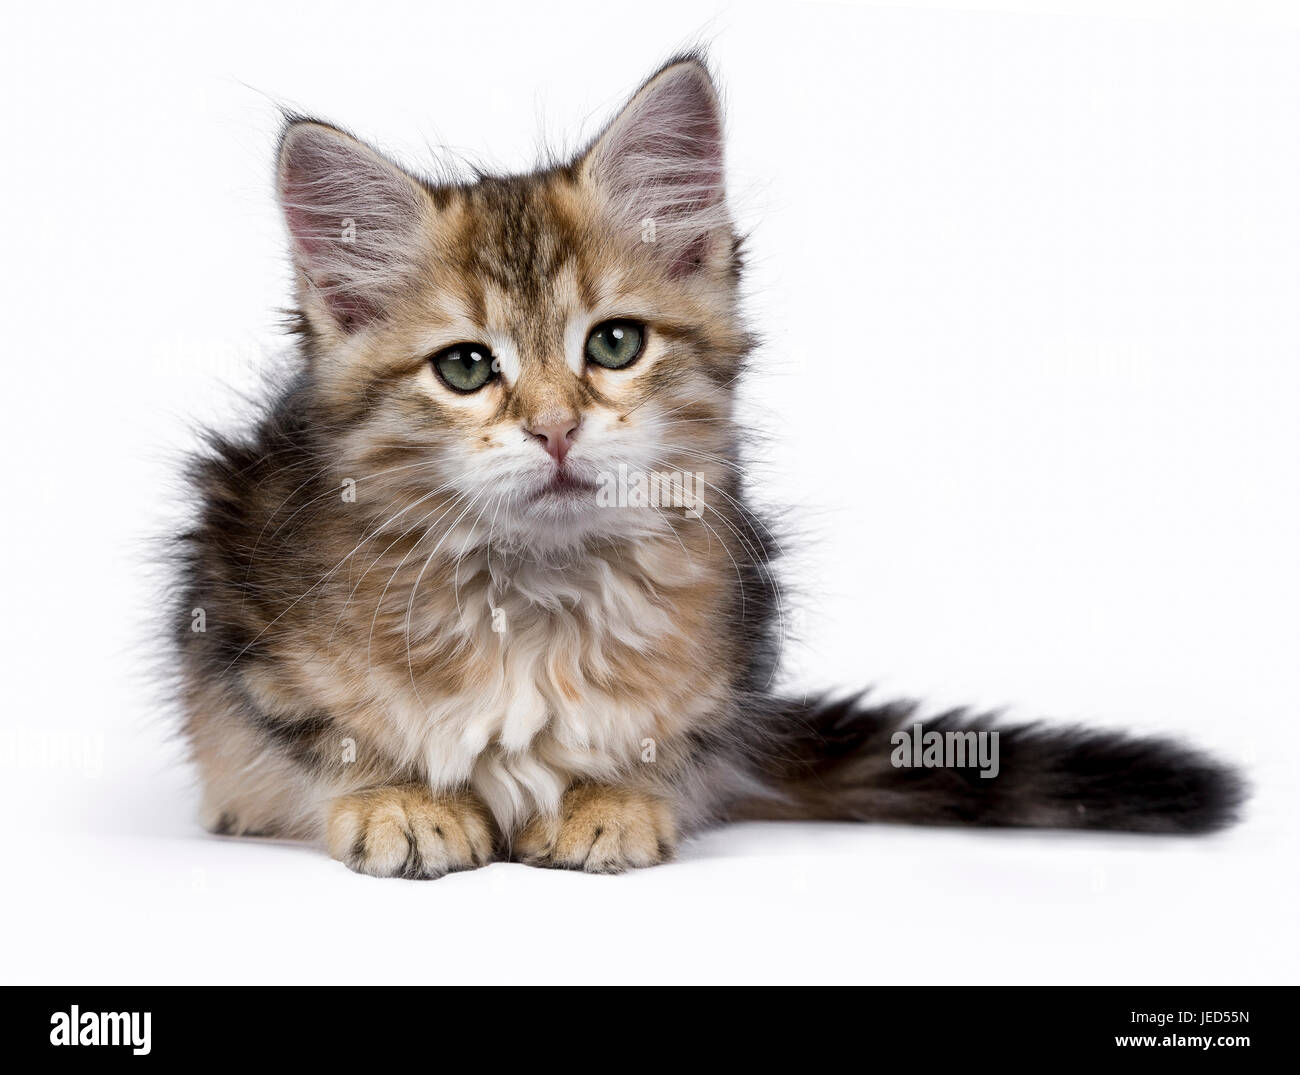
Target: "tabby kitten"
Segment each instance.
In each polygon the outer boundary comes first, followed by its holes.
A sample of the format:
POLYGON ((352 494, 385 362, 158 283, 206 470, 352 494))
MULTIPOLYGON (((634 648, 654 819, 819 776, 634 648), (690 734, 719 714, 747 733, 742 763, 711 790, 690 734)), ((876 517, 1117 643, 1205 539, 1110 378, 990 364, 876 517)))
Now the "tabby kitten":
MULTIPOLYGON (((424 879, 502 859, 608 873, 665 861, 685 835, 731 819, 841 819, 1175 832, 1207 832, 1233 820, 1241 786, 1231 770, 1172 742, 1034 726, 1001 728, 999 772, 910 764, 893 734, 914 724, 912 705, 790 700, 772 695, 779 607, 770 532, 746 503, 733 389, 753 343, 738 307, 740 245, 724 197, 723 132, 717 91, 701 58, 690 54, 661 68, 577 159, 524 175, 439 184, 413 176, 337 127, 291 117, 280 141, 277 178, 296 274, 300 366, 245 437, 212 436, 191 469, 200 512, 182 542, 183 578, 176 619, 185 734, 203 782, 202 821, 213 832, 318 839, 354 871, 424 879)), ((940 733, 985 727, 958 711, 925 724, 940 733)))

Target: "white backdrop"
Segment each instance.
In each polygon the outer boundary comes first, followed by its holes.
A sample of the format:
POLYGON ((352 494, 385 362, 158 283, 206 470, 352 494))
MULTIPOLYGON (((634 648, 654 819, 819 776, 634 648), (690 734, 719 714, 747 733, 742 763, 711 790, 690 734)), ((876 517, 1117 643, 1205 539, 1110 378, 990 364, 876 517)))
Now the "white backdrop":
POLYGON ((745 981, 1204 983, 1295 981, 1298 538, 1296 402, 1300 395, 1300 17, 1284 3, 1001 3, 1002 14, 959 3, 591 4, 374 3, 231 4, 186 13, 162 4, 23 6, 6 14, 10 51, 2 79, 5 340, 4 715, 0 739, 7 980, 96 982, 745 981), (706 39, 729 99, 731 186, 751 236, 751 312, 766 340, 747 404, 770 443, 758 467, 761 499, 788 512, 795 615, 789 679, 797 686, 856 687, 1189 737, 1246 766, 1257 789, 1246 824, 1200 841, 1071 834, 950 832, 849 825, 751 825, 707 835, 668 866, 613 879, 500 865, 422 885, 357 877, 311 848, 207 838, 194 823, 194 793, 147 677, 158 611, 148 580, 149 541, 175 518, 175 459, 192 420, 227 421, 283 340, 276 327, 289 282, 269 181, 278 101, 345 124, 416 165, 451 151, 504 168, 528 167, 540 141, 576 146, 670 52, 706 39))

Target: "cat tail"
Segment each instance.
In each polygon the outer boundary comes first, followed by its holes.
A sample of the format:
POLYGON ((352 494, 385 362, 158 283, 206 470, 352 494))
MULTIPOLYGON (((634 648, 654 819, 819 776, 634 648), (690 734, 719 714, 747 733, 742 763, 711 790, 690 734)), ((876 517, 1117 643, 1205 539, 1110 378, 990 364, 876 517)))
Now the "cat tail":
POLYGON ((857 698, 778 701, 771 740, 756 763, 762 791, 732 804, 728 818, 876 821, 939 825, 1105 830, 1151 833, 1206 833, 1233 824, 1247 791, 1236 770, 1176 741, 1080 728, 1031 724, 999 726, 989 717, 958 710, 922 720, 916 703, 865 705, 857 698), (925 764, 926 733, 939 732, 943 745, 929 736, 931 765, 925 764))

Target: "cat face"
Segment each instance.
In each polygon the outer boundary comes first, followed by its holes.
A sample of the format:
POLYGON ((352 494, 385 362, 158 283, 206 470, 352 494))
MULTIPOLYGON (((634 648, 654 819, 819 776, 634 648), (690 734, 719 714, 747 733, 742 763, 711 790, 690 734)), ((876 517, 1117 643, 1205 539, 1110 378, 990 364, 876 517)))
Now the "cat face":
POLYGON ((645 85, 595 143, 573 162, 527 176, 440 187, 419 181, 341 131, 313 122, 294 122, 285 131, 278 183, 292 242, 315 404, 335 440, 339 466, 421 527, 489 527, 494 541, 544 548, 664 528, 662 505, 629 503, 615 492, 636 475, 696 476, 707 485, 723 485, 733 454, 732 389, 749 342, 736 312, 736 243, 723 198, 721 121, 716 94, 704 67, 689 60, 669 65, 645 85))

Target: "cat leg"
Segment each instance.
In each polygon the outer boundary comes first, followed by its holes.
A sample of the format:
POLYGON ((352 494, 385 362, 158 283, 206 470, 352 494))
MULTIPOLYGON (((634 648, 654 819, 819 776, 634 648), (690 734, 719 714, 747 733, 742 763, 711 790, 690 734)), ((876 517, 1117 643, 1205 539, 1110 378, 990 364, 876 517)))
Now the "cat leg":
POLYGON ((470 792, 435 793, 417 783, 372 788, 334 798, 327 809, 326 844, 330 855, 356 871, 374 876, 429 879, 487 864, 493 858, 494 832, 487 808, 470 792))
POLYGON ((202 780, 202 797, 199 813, 200 824, 211 833, 226 836, 255 836, 305 840, 318 839, 320 832, 320 802, 325 791, 314 773, 268 741, 265 735, 231 712, 215 707, 204 709, 199 718, 190 720, 192 757, 202 780))
POLYGON ((669 803, 657 795, 636 789, 594 784, 572 786, 564 795, 557 815, 533 817, 513 839, 512 857, 529 865, 574 869, 597 873, 619 873, 629 868, 656 865, 672 858, 677 840, 676 819, 669 803))

